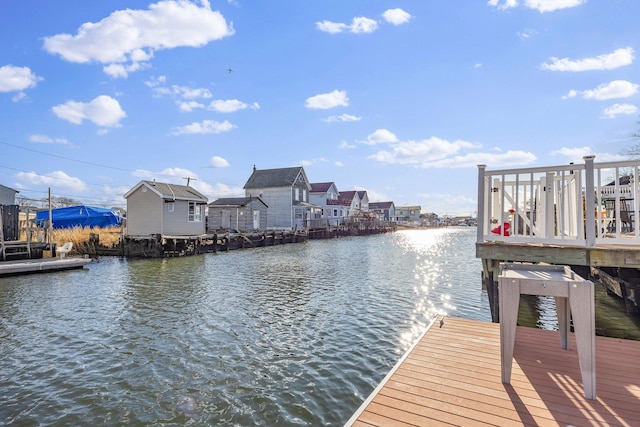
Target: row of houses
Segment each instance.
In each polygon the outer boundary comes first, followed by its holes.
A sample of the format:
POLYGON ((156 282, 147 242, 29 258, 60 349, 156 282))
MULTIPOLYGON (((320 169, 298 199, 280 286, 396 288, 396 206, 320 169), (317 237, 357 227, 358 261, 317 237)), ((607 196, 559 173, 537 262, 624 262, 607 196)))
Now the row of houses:
POLYGON ((419 225, 423 220, 420 206, 395 206, 394 202, 370 202, 366 191, 340 191, 334 182, 310 183, 303 167, 295 167, 260 170, 255 167, 243 188, 245 193, 242 197, 220 198, 210 203, 205 195, 188 185, 179 185, 146 180, 140 181, 124 195, 126 202, 126 234, 133 236, 144 236, 154 234, 177 236, 193 236, 225 230, 236 230, 240 232, 260 232, 268 230, 298 230, 337 226, 354 221, 380 221, 404 223, 419 225))
POLYGON ((138 235, 160 234, 169 235, 194 235, 215 232, 219 230, 236 230, 242 232, 259 232, 267 230, 299 230, 343 225, 349 221, 370 219, 384 221, 420 221, 420 207, 416 206, 399 209, 391 202, 370 202, 366 191, 339 191, 334 182, 314 183, 310 182, 303 167, 296 167, 259 170, 254 166, 252 173, 243 188, 245 196, 221 198, 209 203, 207 197, 190 186, 163 183, 145 180, 140 182, 124 195, 127 202, 127 235, 138 235))

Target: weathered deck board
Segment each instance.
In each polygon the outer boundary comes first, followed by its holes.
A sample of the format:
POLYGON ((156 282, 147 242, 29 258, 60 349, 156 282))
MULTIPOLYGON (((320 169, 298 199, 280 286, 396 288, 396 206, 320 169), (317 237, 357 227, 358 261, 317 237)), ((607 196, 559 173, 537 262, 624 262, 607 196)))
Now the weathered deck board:
POLYGON ((602 337, 596 337, 596 400, 585 399, 575 344, 575 337, 571 334, 570 350, 561 350, 559 332, 521 327, 517 328, 511 384, 501 384, 499 324, 448 317, 440 329, 437 323, 428 331, 395 368, 382 386, 346 425, 357 426, 413 426, 462 425, 466 426, 511 425, 640 426, 640 342, 602 337))

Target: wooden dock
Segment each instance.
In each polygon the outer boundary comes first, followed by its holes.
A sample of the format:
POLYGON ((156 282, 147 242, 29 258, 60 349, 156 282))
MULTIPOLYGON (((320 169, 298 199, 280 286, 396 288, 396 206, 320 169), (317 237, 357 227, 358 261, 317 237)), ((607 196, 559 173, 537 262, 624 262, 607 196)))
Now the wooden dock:
POLYGON ((93 261, 89 258, 69 257, 63 258, 48 258, 6 261, 0 262, 0 277, 23 274, 42 273, 82 268, 93 261))
POLYGON ((585 400, 574 337, 571 333, 570 350, 561 350, 559 332, 523 327, 517 328, 511 384, 503 384, 501 380, 499 324, 455 318, 445 318, 443 324, 435 323, 404 356, 345 426, 517 426, 640 426, 640 342, 596 336, 596 400, 585 400))

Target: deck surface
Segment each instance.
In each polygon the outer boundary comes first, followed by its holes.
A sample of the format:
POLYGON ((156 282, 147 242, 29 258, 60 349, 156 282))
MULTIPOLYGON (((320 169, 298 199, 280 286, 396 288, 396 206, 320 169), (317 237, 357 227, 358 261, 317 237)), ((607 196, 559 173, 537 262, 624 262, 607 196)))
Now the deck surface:
POLYGON ((585 400, 574 337, 571 333, 570 350, 561 350, 559 332, 525 327, 517 327, 511 384, 503 384, 501 380, 499 324, 455 318, 446 318, 441 328, 436 322, 385 379, 347 424, 355 426, 490 426, 640 426, 640 342, 612 338, 596 337, 596 400, 585 400))
POLYGON ((90 263, 91 259, 87 258, 71 257, 63 258, 48 258, 10 261, 4 261, 0 262, 0 277, 22 274, 38 273, 42 273, 81 268, 90 263))

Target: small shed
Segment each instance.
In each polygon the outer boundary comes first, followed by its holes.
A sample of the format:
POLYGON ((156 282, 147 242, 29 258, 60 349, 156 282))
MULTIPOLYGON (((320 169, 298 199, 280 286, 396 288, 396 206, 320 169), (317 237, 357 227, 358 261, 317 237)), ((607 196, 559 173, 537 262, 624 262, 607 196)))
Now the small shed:
POLYGON ((241 232, 259 232, 267 230, 267 211, 268 207, 264 201, 259 197, 247 196, 249 197, 224 198, 220 198, 208 205, 208 232, 214 232, 221 229, 227 230, 235 229, 241 232))
POLYGON ((145 236, 153 234, 159 234, 171 236, 197 236, 205 234, 205 208, 208 198, 193 188, 189 186, 142 180, 123 196, 127 201, 127 234, 131 236, 145 236))
POLYGON ((20 191, 5 186, 0 183, 0 205, 16 205, 16 195, 20 191))

